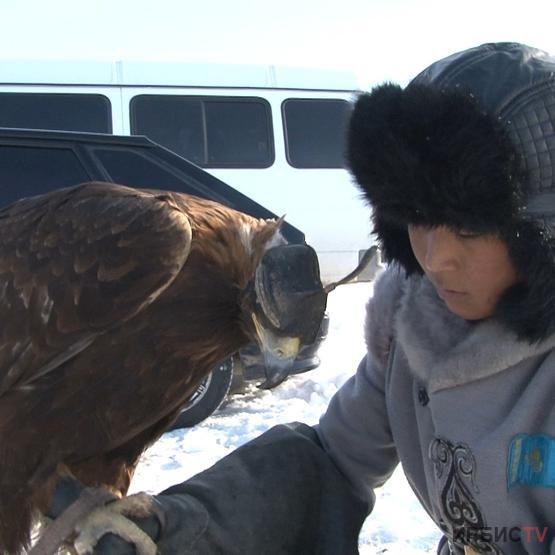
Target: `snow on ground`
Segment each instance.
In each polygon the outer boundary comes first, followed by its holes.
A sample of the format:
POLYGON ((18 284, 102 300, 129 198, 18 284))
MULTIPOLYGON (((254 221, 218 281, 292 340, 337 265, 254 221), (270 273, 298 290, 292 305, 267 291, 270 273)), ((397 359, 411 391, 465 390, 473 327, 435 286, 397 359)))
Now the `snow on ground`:
MULTIPOLYGON (((239 446, 277 424, 295 421, 315 424, 335 392, 354 372, 364 352, 363 325, 366 300, 371 296, 374 287, 370 282, 343 286, 331 293, 328 302, 330 321, 329 335, 320 350, 321 364, 316 370, 290 378, 271 392, 258 390, 253 386, 244 394, 232 396, 214 415, 192 429, 168 432, 145 453, 137 469, 130 492, 143 491, 155 493, 200 472, 239 446)), ((365 523, 360 538, 360 552, 364 555, 382 554, 393 555, 410 555, 420 553, 434 553, 440 535, 430 518, 420 506, 399 467, 387 484, 378 490, 376 507, 365 523)))

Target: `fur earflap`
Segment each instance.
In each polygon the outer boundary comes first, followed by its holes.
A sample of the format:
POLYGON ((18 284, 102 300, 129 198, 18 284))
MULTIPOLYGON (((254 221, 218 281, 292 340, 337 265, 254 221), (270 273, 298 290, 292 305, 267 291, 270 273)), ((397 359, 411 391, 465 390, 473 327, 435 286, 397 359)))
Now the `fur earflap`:
POLYGON ((520 221, 501 235, 508 246, 510 257, 522 279, 520 283, 509 289, 501 299, 496 308, 496 318, 516 332, 519 338, 526 339, 531 343, 543 340, 555 332, 555 239, 553 227, 540 220, 538 221, 520 221))

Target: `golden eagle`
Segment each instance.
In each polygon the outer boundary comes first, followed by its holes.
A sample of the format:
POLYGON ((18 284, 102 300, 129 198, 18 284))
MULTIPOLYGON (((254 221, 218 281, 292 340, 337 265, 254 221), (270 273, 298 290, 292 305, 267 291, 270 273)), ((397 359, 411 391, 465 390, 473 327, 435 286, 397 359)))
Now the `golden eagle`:
POLYGON ((265 357, 270 384, 283 380, 301 344, 313 341, 325 309, 326 296, 321 284, 315 252, 305 245, 286 245, 279 231, 281 221, 256 219, 214 202, 175 192, 134 189, 108 183, 89 183, 20 201, 0 211, 0 553, 19 553, 28 543, 33 518, 46 510, 59 477, 69 474, 88 486, 105 486, 124 495, 141 452, 164 432, 208 372, 219 362, 253 340, 258 342, 265 357))

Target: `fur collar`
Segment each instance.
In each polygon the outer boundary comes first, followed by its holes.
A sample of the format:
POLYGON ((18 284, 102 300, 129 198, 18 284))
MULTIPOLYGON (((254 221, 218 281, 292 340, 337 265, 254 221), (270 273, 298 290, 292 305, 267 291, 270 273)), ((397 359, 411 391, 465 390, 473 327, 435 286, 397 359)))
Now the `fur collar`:
POLYGON ((555 347, 555 333, 536 343, 518 339, 516 333, 491 318, 478 322, 469 322, 451 313, 437 295, 433 286, 425 276, 412 276, 408 279, 397 267, 393 267, 382 275, 375 287, 374 297, 368 302, 366 332, 368 349, 382 364, 386 364, 393 336, 404 352, 413 376, 425 384, 431 393, 494 375, 530 357, 544 353, 555 347))
POLYGON ((393 323, 405 283, 404 272, 398 265, 390 265, 388 269, 378 275, 375 282, 373 294, 366 306, 365 337, 367 349, 383 368, 387 365, 390 349, 394 334, 393 323))

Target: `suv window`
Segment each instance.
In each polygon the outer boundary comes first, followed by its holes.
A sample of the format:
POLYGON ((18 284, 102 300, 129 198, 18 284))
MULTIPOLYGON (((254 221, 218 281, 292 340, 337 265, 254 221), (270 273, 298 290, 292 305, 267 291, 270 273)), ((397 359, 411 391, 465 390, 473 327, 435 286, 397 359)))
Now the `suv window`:
POLYGON ((192 192, 184 189, 184 181, 145 154, 113 148, 109 149, 94 149, 94 154, 100 161, 115 183, 140 188, 163 189, 186 192, 192 192))
POLYGON ((20 147, 0 145, 0 196, 2 205, 6 205, 20 198, 44 193, 57 188, 72 186, 90 180, 74 152, 69 149, 20 147))
POLYGON ((351 104, 345 100, 323 99, 287 99, 282 105, 287 159, 290 165, 296 168, 344 168, 344 161, 345 137, 347 120, 351 104))
POLYGON ((136 134, 143 134, 202 167, 217 168, 268 168, 274 162, 274 149, 271 118, 271 110, 268 102, 261 98, 209 97, 166 95, 138 95, 131 100, 131 133, 136 134))
POLYGON ((103 133, 112 133, 112 125, 111 104, 107 97, 97 94, 36 93, 0 93, 0 126, 4 127, 94 132, 103 133))

